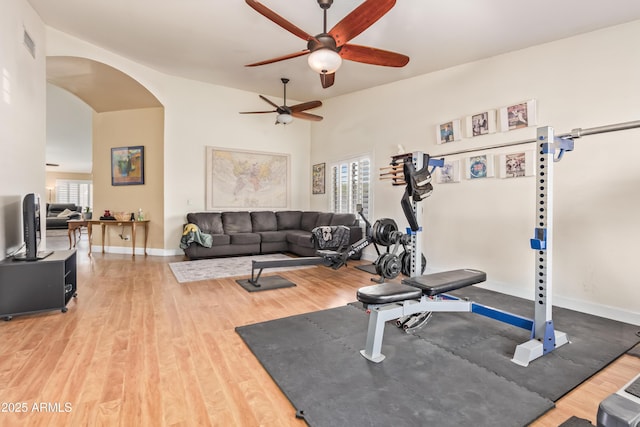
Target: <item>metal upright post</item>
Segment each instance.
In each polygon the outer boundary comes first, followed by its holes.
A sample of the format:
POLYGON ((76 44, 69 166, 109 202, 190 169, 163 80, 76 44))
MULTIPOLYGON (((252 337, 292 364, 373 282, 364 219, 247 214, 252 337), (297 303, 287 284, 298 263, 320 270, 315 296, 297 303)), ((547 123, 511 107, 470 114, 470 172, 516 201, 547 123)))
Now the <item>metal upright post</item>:
MULTIPOLYGON (((422 254, 422 239, 419 233, 422 231, 423 218, 422 211, 418 209, 418 203, 414 200, 412 200, 412 208, 418 223, 420 226, 419 230, 411 233, 411 248, 410 271, 410 277, 419 277, 422 273, 422 264, 421 260, 422 254)), ((412 152, 412 161, 415 165, 415 169, 419 170, 423 168, 424 155, 423 152, 412 152)))
POLYGON ((535 269, 534 273, 535 293, 535 310, 534 327, 532 339, 517 346, 512 361, 520 366, 528 366, 529 362, 567 343, 568 339, 566 333, 554 330, 552 315, 552 243, 553 221, 553 178, 554 162, 561 160, 564 152, 573 150, 573 140, 556 138, 552 127, 543 127, 537 129, 537 145, 536 149, 537 169, 535 216, 536 220, 535 237, 530 240, 531 246, 535 251, 535 269))

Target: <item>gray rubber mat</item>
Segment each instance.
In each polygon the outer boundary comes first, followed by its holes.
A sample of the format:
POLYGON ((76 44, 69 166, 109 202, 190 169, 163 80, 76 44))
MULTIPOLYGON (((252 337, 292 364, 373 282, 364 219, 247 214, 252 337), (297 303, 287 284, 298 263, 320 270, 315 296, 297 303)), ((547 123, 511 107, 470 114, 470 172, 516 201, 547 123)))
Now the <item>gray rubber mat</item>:
MULTIPOLYGON (((414 334, 407 334, 387 323, 382 351, 387 358, 379 365, 368 361, 358 353, 365 345, 368 317, 356 304, 237 328, 235 329, 310 426, 462 426, 525 426, 555 406, 553 402, 639 342, 634 326, 566 310, 553 310, 556 328, 567 333, 572 342, 533 362, 526 369, 510 362, 516 345, 529 339, 527 331, 470 313, 437 313, 426 327, 414 334)), ((533 309, 533 302, 470 287, 466 290, 476 301, 527 316, 533 309)))

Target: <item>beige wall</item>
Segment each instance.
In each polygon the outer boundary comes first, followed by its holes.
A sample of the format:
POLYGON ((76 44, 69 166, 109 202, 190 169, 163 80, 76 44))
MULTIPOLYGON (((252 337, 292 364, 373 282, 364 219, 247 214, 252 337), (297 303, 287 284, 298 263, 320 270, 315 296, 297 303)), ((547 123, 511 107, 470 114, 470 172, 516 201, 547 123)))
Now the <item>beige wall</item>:
MULTIPOLYGON (((93 113, 93 173, 94 195, 94 219, 98 219, 107 208, 112 212, 136 212, 142 208, 146 219, 150 220, 149 229, 148 248, 162 248, 164 228, 164 197, 163 193, 164 185, 164 153, 164 108, 152 108, 99 113, 93 113), (144 185, 111 186, 111 147, 144 146, 144 185)), ((118 227, 109 227, 104 244, 113 252, 119 252, 118 247, 131 248, 131 241, 124 241, 118 236, 123 231, 118 227)), ((93 245, 101 244, 101 233, 93 233, 93 245)), ((130 235, 130 229, 125 229, 124 233, 130 235)), ((143 235, 140 231, 137 239, 142 239, 143 235)), ((139 248, 140 243, 136 242, 139 248)))

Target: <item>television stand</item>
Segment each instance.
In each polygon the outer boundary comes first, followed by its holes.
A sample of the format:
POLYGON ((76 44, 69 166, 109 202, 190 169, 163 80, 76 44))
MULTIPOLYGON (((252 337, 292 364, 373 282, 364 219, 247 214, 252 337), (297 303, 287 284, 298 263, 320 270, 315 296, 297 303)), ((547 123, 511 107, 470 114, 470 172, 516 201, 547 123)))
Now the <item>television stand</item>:
POLYGON ((36 258, 27 258, 25 253, 20 253, 13 256, 12 259, 15 261, 34 261, 41 260, 47 257, 52 254, 53 254, 53 251, 38 251, 36 255, 36 258))
POLYGON ((77 296, 76 250, 64 250, 51 252, 46 258, 28 262, 15 262, 9 258, 0 261, 0 317, 10 321, 13 316, 55 310, 67 311, 67 305, 71 298, 77 296))

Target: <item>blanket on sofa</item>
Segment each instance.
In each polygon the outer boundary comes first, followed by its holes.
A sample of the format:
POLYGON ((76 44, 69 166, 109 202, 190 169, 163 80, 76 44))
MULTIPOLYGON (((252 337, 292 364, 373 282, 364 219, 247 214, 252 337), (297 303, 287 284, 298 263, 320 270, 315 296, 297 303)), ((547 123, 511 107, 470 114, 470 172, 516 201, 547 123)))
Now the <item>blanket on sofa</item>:
POLYGON ((204 247, 211 248, 213 239, 210 234, 204 233, 200 230, 198 226, 192 223, 184 225, 183 233, 180 242, 180 248, 184 249, 194 242, 204 247))

